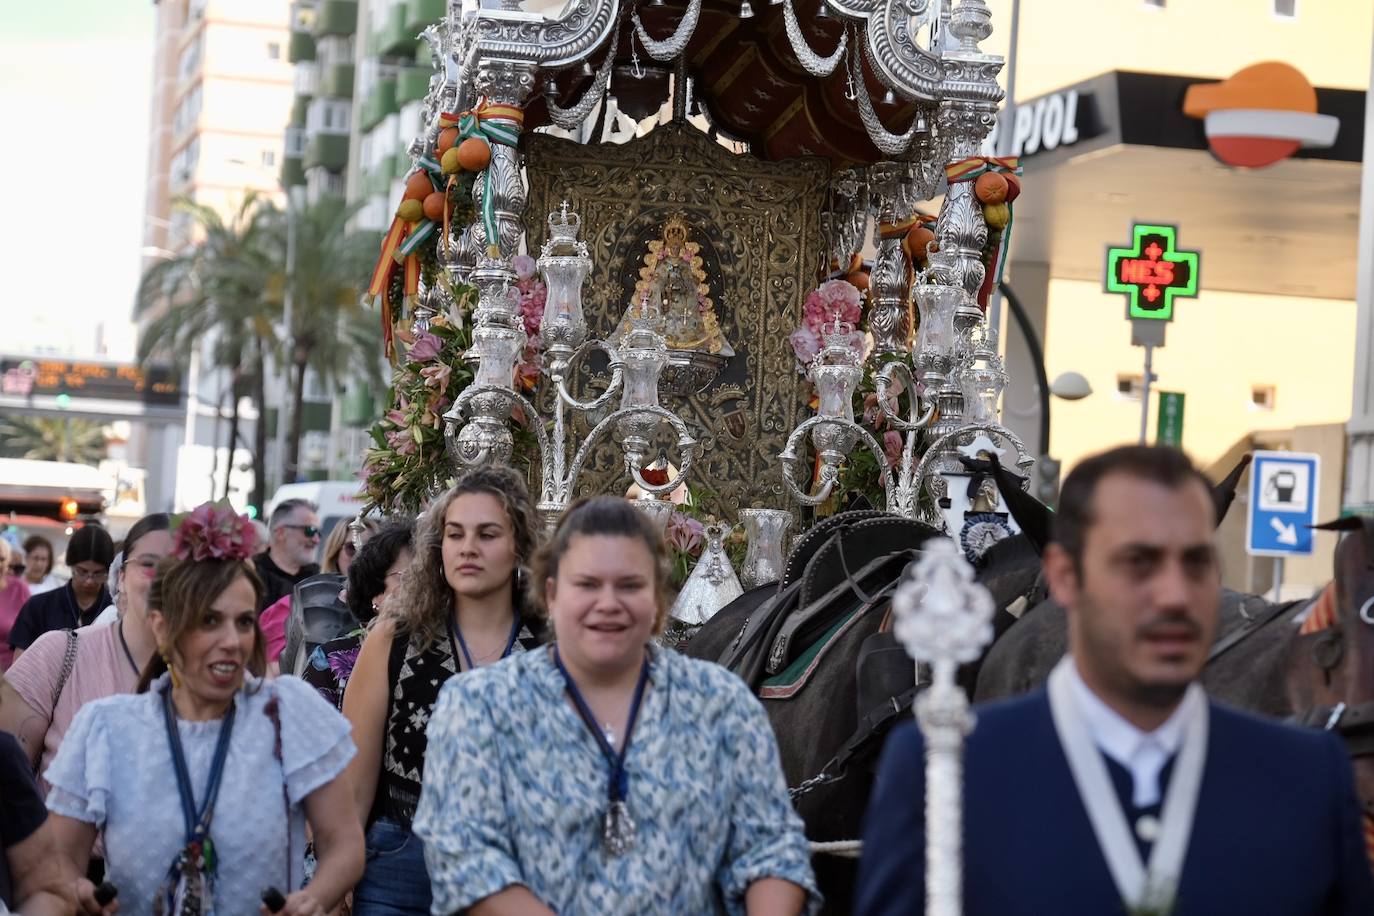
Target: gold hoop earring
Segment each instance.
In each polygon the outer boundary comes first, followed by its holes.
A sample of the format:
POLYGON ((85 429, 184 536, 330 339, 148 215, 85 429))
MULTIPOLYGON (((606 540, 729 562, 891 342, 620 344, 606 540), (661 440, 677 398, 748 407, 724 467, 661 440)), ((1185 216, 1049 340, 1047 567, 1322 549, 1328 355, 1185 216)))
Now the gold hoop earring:
POLYGON ((168 672, 171 684, 173 689, 178 689, 183 685, 180 677, 170 658, 170 654, 166 649, 160 648, 159 653, 163 660, 168 672))

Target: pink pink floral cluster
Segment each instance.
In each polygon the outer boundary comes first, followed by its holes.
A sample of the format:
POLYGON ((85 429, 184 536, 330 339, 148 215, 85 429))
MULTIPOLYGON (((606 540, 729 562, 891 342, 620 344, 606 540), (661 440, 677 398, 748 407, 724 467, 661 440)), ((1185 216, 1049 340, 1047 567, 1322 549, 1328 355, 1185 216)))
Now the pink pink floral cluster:
POLYGON ((183 560, 199 561, 228 559, 233 560, 247 560, 256 552, 257 535, 252 522, 247 516, 238 514, 226 500, 218 503, 203 503, 176 523, 174 529, 173 554, 183 560))
POLYGON ((835 279, 824 282, 807 296, 803 306, 803 324, 789 336, 789 340, 800 364, 804 367, 809 364, 823 346, 825 335, 833 325, 837 316, 841 322, 850 326, 852 342, 856 347, 861 347, 863 336, 857 329, 862 313, 860 292, 854 285, 843 279, 835 279))
POLYGON ((678 552, 694 556, 699 555, 705 543, 705 532, 703 523, 681 512, 674 511, 670 514, 665 531, 665 539, 670 547, 678 552))
POLYGON ((539 334, 547 296, 547 288, 537 275, 537 264, 534 258, 527 254, 519 254, 512 261, 517 278, 516 288, 519 296, 519 310, 528 339, 521 361, 517 366, 514 380, 517 387, 527 391, 533 390, 539 379, 541 363, 541 346, 539 334))

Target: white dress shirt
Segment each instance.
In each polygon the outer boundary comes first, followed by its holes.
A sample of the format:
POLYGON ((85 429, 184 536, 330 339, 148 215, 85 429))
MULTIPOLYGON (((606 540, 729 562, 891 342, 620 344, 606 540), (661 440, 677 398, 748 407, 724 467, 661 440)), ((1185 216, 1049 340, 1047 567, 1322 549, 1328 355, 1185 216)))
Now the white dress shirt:
POLYGON ((1130 772, 1133 780, 1133 803, 1138 809, 1158 804, 1162 796, 1159 780, 1163 767, 1180 749, 1189 724, 1199 712, 1205 696, 1199 691, 1187 691, 1183 700, 1164 723, 1151 732, 1144 732, 1128 721, 1099 698, 1082 678, 1072 661, 1069 668, 1075 700, 1096 745, 1105 754, 1130 772))

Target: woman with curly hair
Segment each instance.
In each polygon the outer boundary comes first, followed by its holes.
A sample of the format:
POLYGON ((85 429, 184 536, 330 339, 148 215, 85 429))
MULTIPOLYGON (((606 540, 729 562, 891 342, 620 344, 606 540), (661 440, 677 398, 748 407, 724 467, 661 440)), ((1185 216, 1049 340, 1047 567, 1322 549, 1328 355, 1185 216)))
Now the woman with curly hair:
POLYGON ((367 826, 367 869, 352 898, 355 916, 429 914, 431 901, 422 843, 412 833, 411 824, 419 798, 427 745, 426 726, 442 686, 449 678, 537 646, 543 638, 543 621, 526 600, 524 582, 539 530, 530 496, 521 476, 505 466, 472 469, 428 508, 415 529, 414 559, 401 575, 399 591, 387 602, 362 647, 345 689, 343 712, 352 723, 359 754, 349 768, 359 814, 367 826))
POLYGON ((229 508, 206 504, 181 521, 174 534, 172 554, 159 564, 148 598, 148 620, 159 649, 142 673, 138 693, 93 700, 78 712, 46 774, 51 787, 47 802, 70 873, 83 875, 98 833, 103 839, 108 879, 119 891, 116 902, 100 902, 89 879, 78 879, 76 889, 81 911, 91 916, 117 908, 124 914, 254 916, 267 887, 285 893, 284 916, 321 916, 335 907, 363 870, 363 842, 343 773, 355 751, 347 723, 312 689, 292 676, 264 682, 264 641, 256 619, 262 586, 252 564, 252 524, 229 508), (302 888, 306 822, 313 836, 318 865, 308 886, 302 888))

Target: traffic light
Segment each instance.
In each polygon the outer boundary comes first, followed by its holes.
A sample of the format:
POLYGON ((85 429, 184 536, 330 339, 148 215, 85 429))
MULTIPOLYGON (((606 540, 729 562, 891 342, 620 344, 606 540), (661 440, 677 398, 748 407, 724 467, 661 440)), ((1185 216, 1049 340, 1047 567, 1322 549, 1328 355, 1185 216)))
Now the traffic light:
POLYGON ((1036 477, 1036 498, 1044 504, 1053 508, 1057 502, 1061 462, 1048 456, 1042 456, 1037 459, 1035 471, 1036 477))
POLYGON ((67 521, 71 521, 75 519, 79 513, 79 505, 77 500, 71 497, 67 497, 62 500, 59 507, 59 512, 62 520, 67 521))

